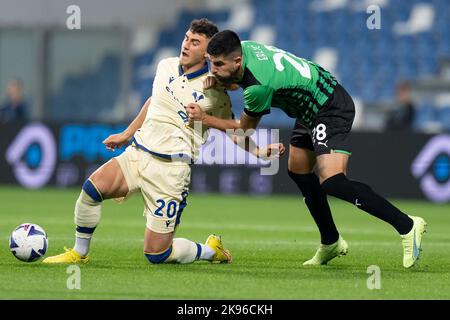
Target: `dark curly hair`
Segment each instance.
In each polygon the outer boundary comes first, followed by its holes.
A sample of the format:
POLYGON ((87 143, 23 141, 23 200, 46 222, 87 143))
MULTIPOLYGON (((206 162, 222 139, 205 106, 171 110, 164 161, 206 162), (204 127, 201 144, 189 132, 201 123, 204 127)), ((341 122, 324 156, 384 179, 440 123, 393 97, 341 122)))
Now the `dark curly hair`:
POLYGON ((234 32, 230 30, 225 30, 215 34, 209 42, 207 49, 208 54, 214 56, 218 56, 222 55, 227 56, 233 53, 233 54, 238 53, 238 54, 242 53, 241 44, 239 36, 234 32))
POLYGON ((209 20, 205 18, 200 18, 202 19, 196 19, 192 21, 190 25, 189 30, 197 34, 201 34, 205 35, 208 39, 212 38, 217 32, 218 34, 218 27, 214 23, 209 20))

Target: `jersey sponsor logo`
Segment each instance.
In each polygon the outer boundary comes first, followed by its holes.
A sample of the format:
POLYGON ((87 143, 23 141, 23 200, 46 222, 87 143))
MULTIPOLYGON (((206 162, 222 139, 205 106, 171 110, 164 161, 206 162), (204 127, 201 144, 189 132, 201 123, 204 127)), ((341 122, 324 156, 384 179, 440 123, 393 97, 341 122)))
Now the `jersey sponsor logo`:
POLYGON ((173 99, 183 107, 184 107, 184 105, 182 101, 178 98, 175 95, 174 91, 168 86, 166 86, 166 91, 170 94, 173 99))

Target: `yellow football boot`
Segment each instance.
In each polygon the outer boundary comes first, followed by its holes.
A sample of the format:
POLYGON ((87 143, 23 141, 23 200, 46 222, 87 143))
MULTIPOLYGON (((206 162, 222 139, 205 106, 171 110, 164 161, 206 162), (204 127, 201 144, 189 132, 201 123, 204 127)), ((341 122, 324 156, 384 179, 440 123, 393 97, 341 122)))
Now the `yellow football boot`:
POLYGON ((42 261, 42 263, 51 264, 74 264, 87 263, 89 260, 89 256, 84 257, 79 254, 73 249, 71 249, 64 247, 65 252, 61 254, 55 256, 51 256, 46 258, 42 261))
POLYGON ((217 236, 213 234, 207 238, 205 244, 212 248, 215 252, 215 254, 213 257, 212 262, 223 263, 231 263, 232 259, 231 253, 223 247, 222 241, 220 236, 217 236))

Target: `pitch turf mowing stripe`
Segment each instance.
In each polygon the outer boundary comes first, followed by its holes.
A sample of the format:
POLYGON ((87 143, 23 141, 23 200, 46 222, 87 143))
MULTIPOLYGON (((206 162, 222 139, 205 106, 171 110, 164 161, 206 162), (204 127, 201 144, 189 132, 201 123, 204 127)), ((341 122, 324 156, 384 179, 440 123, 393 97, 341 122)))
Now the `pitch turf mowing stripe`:
POLYGON ((18 188, 0 188, 2 199, 0 203, 0 239, 4 245, 0 247, 0 299, 239 299, 450 299, 450 236, 448 232, 450 205, 438 205, 417 201, 393 201, 408 214, 421 215, 428 221, 428 231, 423 240, 423 251, 418 266, 410 271, 402 268, 402 254, 401 239, 391 227, 341 201, 330 201, 337 226, 349 244, 349 252, 347 256, 332 261, 325 267, 303 268, 301 263, 313 255, 318 246, 319 236, 306 207, 299 197, 278 197, 256 198, 245 196, 191 195, 176 236, 185 237, 202 243, 211 232, 223 235, 224 244, 232 250, 234 261, 229 265, 215 265, 205 262, 188 265, 150 265, 142 254, 145 220, 142 216, 142 201, 137 197, 120 206, 109 200, 104 203, 102 220, 95 232, 91 248, 92 260, 89 264, 81 266, 81 290, 67 290, 67 266, 48 266, 38 263, 23 263, 14 258, 7 245, 8 234, 18 225, 26 221, 39 224, 49 233, 49 254, 61 253, 64 245, 72 247, 74 238, 73 207, 80 189, 58 190, 48 189, 31 191, 18 188), (381 290, 367 289, 367 267, 377 264, 381 270, 381 290))

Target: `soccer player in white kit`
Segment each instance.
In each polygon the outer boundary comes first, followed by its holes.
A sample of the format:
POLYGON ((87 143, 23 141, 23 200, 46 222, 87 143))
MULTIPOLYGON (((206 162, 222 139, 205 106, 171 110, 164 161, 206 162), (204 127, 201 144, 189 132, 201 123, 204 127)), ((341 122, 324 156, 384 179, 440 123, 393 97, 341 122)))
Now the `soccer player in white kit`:
MULTIPOLYGON (((206 50, 209 39, 219 31, 214 24, 206 19, 193 20, 182 43, 180 56, 161 60, 158 65, 153 85, 152 97, 148 99, 137 116, 124 132, 110 136, 103 142, 107 148, 112 150, 131 143, 121 155, 110 160, 94 172, 84 184, 75 207, 76 239, 74 249, 66 249, 62 254, 46 258, 42 263, 85 263, 89 261, 88 253, 92 236, 101 218, 101 202, 107 199, 124 199, 133 193, 140 192, 145 202, 144 215, 147 219, 144 237, 144 254, 150 263, 191 263, 197 260, 230 263, 232 258, 230 252, 224 248, 220 236, 210 235, 204 245, 182 238, 173 238, 183 210, 187 204, 186 200, 191 171, 190 165, 195 161, 200 147, 206 140, 207 127, 190 123, 185 108, 189 103, 197 103, 209 114, 229 120, 232 116, 230 99, 224 88, 204 90, 203 83, 208 75, 208 66, 206 62, 206 50)), ((245 148, 257 156, 270 154, 270 150, 277 149, 281 155, 284 151, 282 144, 269 145, 265 148, 252 147, 247 141, 245 148)))

